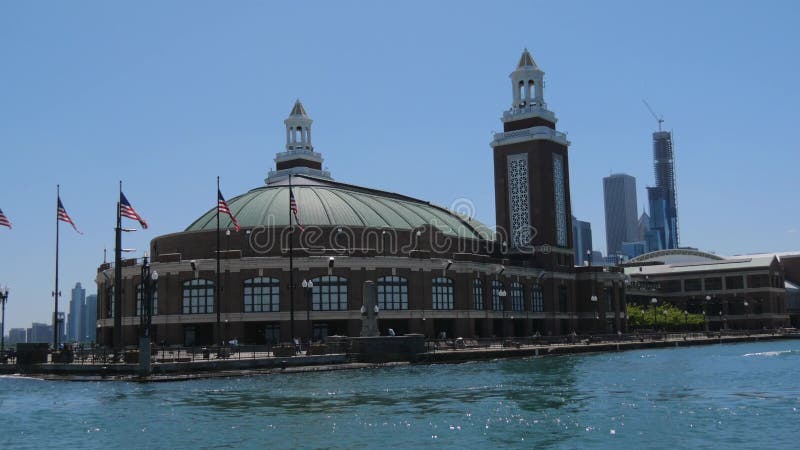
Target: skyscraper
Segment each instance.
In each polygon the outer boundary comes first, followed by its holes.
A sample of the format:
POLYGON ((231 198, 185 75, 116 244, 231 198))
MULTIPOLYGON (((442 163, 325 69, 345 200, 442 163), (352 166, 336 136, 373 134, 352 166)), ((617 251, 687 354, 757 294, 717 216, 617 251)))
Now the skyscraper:
POLYGON ((97 294, 91 294, 86 297, 85 307, 84 309, 83 332, 81 342, 88 343, 92 343, 96 341, 97 304, 97 294))
POLYGON ((583 266, 585 261, 588 262, 591 257, 586 254, 592 251, 592 240, 591 225, 589 222, 577 220, 574 216, 572 218, 574 257, 575 262, 573 263, 577 266, 583 266))
POLYGON ((80 342, 84 335, 84 321, 85 295, 86 291, 82 287, 79 281, 72 290, 68 316, 67 340, 71 342, 80 342))
POLYGON ((638 241, 638 221, 637 212, 636 181, 634 177, 629 175, 620 173, 611 175, 603 179, 605 212, 607 255, 613 255, 622 251, 622 242, 638 241))
POLYGON ((679 240, 677 206, 677 199, 675 183, 674 154, 671 132, 663 131, 653 132, 653 155, 654 163, 655 187, 648 187, 648 197, 650 209, 651 223, 650 228, 658 234, 661 242, 659 249, 674 249, 679 247, 679 240))

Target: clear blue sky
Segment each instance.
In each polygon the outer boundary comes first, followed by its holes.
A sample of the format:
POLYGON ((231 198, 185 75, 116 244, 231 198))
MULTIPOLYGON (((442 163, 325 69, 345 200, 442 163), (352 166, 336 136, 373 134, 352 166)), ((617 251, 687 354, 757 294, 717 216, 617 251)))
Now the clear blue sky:
POLYGON ((395 2, 389 5, 342 2, 88 2, 0 2, 0 165, 2 169, 0 206, 13 222, 14 230, 0 229, 0 283, 11 286, 6 328, 51 321, 53 280, 55 184, 61 182, 64 205, 85 234, 81 237, 62 224, 61 263, 62 311, 67 307, 70 288, 79 280, 94 293, 94 277, 105 247, 112 251, 117 180, 123 179, 127 197, 151 225, 149 230, 125 235, 124 246, 144 250, 152 237, 181 230, 215 203, 215 176, 221 176, 223 192, 228 198, 260 185, 284 143, 284 119, 299 96, 314 121, 312 138, 336 180, 403 193, 446 206, 462 196, 475 202, 477 219, 494 224, 491 131, 501 129, 500 113, 511 105, 509 75, 525 46, 546 74, 545 98, 571 140, 570 169, 573 214, 592 223, 596 249, 605 249, 602 178, 612 171, 636 175, 640 206, 645 203, 644 187, 652 183, 651 134, 657 124, 640 101, 645 97, 675 133, 681 243, 722 254, 800 249, 800 213, 796 207, 800 150, 797 137, 800 67, 800 6, 795 2, 540 2, 395 2))

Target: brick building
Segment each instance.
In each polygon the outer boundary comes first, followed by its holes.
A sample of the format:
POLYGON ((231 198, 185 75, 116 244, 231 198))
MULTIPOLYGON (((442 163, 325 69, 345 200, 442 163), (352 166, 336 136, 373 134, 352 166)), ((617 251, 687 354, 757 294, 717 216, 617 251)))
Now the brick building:
MULTIPOLYGON (((286 121, 286 150, 277 154, 275 170, 269 172, 265 184, 227 202, 242 229, 236 233, 228 216, 221 216, 218 235, 216 208, 203 214, 184 231, 155 238, 151 243, 152 269, 159 274, 154 290, 153 341, 171 344, 196 345, 237 338, 242 343, 286 341, 293 337, 321 339, 328 335, 358 335, 361 328, 362 290, 367 279, 376 282, 381 332, 391 328, 400 333, 422 333, 428 336, 518 336, 626 329, 623 274, 599 267, 574 267, 567 136, 555 129, 556 119, 543 100, 543 74, 526 49, 511 76, 513 105, 503 115, 504 132, 494 134, 493 147, 497 230, 493 230, 473 219, 411 197, 334 181, 311 142, 311 120, 298 100, 286 121), (290 190, 295 196, 301 227, 291 227, 290 190)), ((121 316, 123 346, 136 343, 142 294, 140 261, 128 260, 122 266, 122 296, 114 297, 114 270, 107 264, 98 269, 98 343, 112 345, 115 314, 121 316)))

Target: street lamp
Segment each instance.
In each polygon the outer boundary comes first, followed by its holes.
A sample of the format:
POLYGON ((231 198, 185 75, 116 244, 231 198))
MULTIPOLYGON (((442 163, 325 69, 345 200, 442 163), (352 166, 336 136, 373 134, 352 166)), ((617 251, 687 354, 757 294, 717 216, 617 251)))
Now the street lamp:
MULTIPOLYGON (((595 319, 597 322, 599 319, 599 311, 598 300, 598 296, 594 294, 592 294, 590 298, 590 300, 594 305, 594 309, 595 309, 594 313, 595 319)), ((593 285, 593 291, 594 289, 594 283, 593 285)))
POLYGON ((745 329, 749 329, 748 322, 749 317, 748 316, 748 308, 749 304, 746 299, 743 303, 743 304, 745 311, 745 329))
POLYGON ((687 333, 688 331, 688 317, 689 313, 688 310, 684 310, 685 324, 685 329, 687 333))
POLYGON ((503 324, 504 327, 503 332, 503 336, 506 338, 508 325, 506 324, 507 314, 505 306, 505 298, 507 295, 507 293, 502 287, 497 294, 499 298, 499 302, 503 312, 503 319, 504 317, 503 324))
POLYGON ((657 298, 654 297, 650 299, 653 306, 654 322, 654 329, 657 328, 657 324, 656 307, 658 301, 657 298))
POLYGON ((2 305, 2 321, 0 324, 0 362, 5 363, 6 359, 4 345, 4 337, 5 315, 5 308, 8 298, 8 293, 9 291, 7 286, 2 286, 4 287, 0 287, 0 302, 2 305))
POLYGON ((313 337, 312 323, 311 325, 310 313, 312 306, 312 297, 313 281, 304 279, 301 284, 304 290, 304 293, 306 297, 307 307, 307 323, 309 335, 309 343, 313 337))

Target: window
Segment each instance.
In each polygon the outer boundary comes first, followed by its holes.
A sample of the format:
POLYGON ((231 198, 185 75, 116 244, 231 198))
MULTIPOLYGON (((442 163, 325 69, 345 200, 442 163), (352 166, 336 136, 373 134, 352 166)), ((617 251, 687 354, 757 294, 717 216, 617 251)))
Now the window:
POLYGON ((255 312, 275 312, 279 311, 279 280, 274 278, 264 277, 256 277, 244 281, 244 313, 255 312))
MULTIPOLYGON (((135 316, 142 316, 144 313, 143 309, 144 291, 144 287, 143 283, 138 283, 136 290, 136 309, 135 316)), ((158 307, 158 297, 157 282, 151 283, 152 315, 157 315, 158 307)))
POLYGON ((748 288, 763 288, 769 286, 769 275, 752 275, 748 277, 748 288))
POLYGON ((183 314, 204 314, 214 312, 214 284, 212 281, 203 279, 193 279, 183 283, 182 299, 183 303, 182 308, 183 314))
POLYGON ((684 281, 684 290, 687 292, 693 292, 700 291, 702 290, 701 279, 688 279, 684 281))
POLYGON ((559 288, 559 312, 568 312, 568 298, 567 287, 562 284, 559 288))
POLYGON ((484 298, 483 285, 482 280, 478 279, 473 279, 473 309, 478 310, 484 310, 484 298))
POLYGON ((114 302, 115 304, 114 297, 114 285, 106 289, 106 318, 113 318, 115 311, 114 302))
POLYGON ((512 311, 524 311, 524 289, 522 284, 514 282, 511 286, 511 307, 512 311))
POLYGON ((541 285, 535 284, 532 290, 532 312, 543 312, 543 291, 541 285))
POLYGON ((744 289, 744 280, 742 276, 732 276, 730 277, 726 277, 726 289, 744 289))
POLYGON ((504 311, 504 296, 500 295, 501 291, 505 292, 502 282, 493 279, 492 284, 492 309, 496 311, 504 311))
POLYGON ((722 290, 722 282, 721 278, 708 278, 704 280, 705 284, 705 289, 706 291, 713 290, 722 290))
POLYGON ((408 310, 408 281, 405 277, 391 276, 379 278, 377 282, 377 298, 379 308, 383 310, 408 310))
POLYGON ((449 278, 440 277, 432 279, 432 297, 433 309, 448 310, 453 309, 453 281, 449 278))
POLYGON ((510 221, 511 231, 510 229, 511 240, 510 245, 512 249, 526 248, 530 246, 532 237, 530 222, 530 212, 529 189, 530 174, 528 168, 528 154, 516 154, 507 156, 508 191, 510 221))
POLYGON ((336 276, 323 276, 311 280, 314 284, 312 290, 312 310, 317 311, 340 311, 347 310, 348 279, 336 276))

